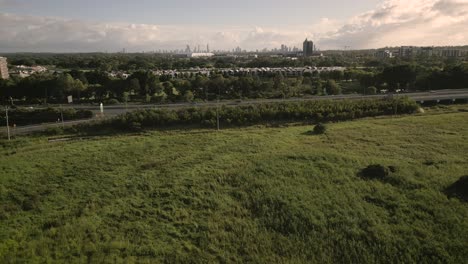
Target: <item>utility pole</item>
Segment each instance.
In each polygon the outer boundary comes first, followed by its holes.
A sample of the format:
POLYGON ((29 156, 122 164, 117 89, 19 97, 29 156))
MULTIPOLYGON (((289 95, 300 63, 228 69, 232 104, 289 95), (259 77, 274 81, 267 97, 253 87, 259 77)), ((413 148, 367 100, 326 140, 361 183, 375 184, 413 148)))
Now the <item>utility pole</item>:
POLYGON ((62 128, 64 128, 64 121, 63 112, 62 105, 60 105, 61 118, 62 128))
POLYGON ((11 140, 10 135, 9 121, 8 114, 8 106, 5 107, 6 115, 6 122, 7 130, 8 140, 11 140))
POLYGON ((219 112, 220 94, 220 88, 218 85, 218 91, 217 106, 216 115, 217 113, 217 131, 221 130, 220 129, 220 125, 219 112))

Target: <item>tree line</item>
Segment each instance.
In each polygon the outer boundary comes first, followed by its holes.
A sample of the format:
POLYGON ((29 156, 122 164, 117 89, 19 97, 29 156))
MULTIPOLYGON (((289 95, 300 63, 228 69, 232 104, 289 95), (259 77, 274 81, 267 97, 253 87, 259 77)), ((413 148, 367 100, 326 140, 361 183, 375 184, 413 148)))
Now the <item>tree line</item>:
POLYGON ((446 58, 435 56, 419 56, 404 58, 398 57, 386 59, 378 59, 373 56, 375 51, 369 50, 365 51, 334 51, 324 52, 326 56, 322 57, 301 57, 291 58, 279 56, 271 56, 268 54, 258 54, 258 56, 249 56, 246 54, 243 56, 217 56, 210 58, 182 58, 176 55, 152 53, 92 53, 70 54, 29 53, 5 54, 1 55, 8 58, 10 65, 25 65, 29 66, 38 65, 53 65, 61 69, 75 69, 109 71, 131 71, 153 69, 186 69, 191 67, 214 68, 266 67, 298 67, 307 66, 328 67, 332 66, 355 67, 376 67, 381 68, 404 63, 421 65, 427 67, 441 67, 441 68, 459 63, 464 58, 446 58))
POLYGON ((0 99, 5 103, 14 99, 19 102, 32 103, 64 103, 67 96, 72 95, 76 102, 107 102, 111 103, 137 101, 158 103, 171 102, 185 102, 253 98, 281 98, 300 97, 306 95, 334 95, 345 93, 375 94, 382 90, 395 91, 403 90, 407 91, 424 90, 468 88, 468 64, 458 64, 442 68, 434 67, 430 68, 412 64, 401 64, 381 68, 349 68, 344 71, 320 71, 307 72, 299 76, 287 76, 280 72, 263 74, 249 73, 240 73, 233 75, 214 71, 209 77, 198 73, 187 74, 174 77, 166 75, 159 76, 148 70, 144 71, 134 71, 128 78, 112 77, 106 72, 97 70, 91 71, 73 70, 61 73, 50 73, 34 74, 25 78, 12 78, 8 80, 0 80, 0 99))
POLYGON ((416 112, 419 107, 416 102, 407 98, 397 98, 399 99, 346 100, 334 101, 330 100, 320 101, 287 102, 283 103, 258 104, 242 106, 202 107, 197 107, 174 110, 170 109, 148 109, 129 112, 112 119, 103 121, 99 123, 82 125, 80 130, 95 131, 97 127, 102 129, 137 130, 151 128, 163 128, 175 126, 216 127, 218 120, 222 126, 243 126, 257 124, 265 124, 281 122, 300 122, 313 123, 350 120, 358 118, 386 115, 407 114, 416 112))

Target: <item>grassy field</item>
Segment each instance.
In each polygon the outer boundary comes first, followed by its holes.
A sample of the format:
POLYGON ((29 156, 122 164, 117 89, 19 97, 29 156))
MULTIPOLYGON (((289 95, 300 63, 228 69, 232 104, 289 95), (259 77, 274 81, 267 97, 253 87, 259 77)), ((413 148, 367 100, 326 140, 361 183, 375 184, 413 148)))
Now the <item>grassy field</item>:
POLYGON ((313 127, 297 126, 274 128, 257 127, 224 130, 156 131, 135 135, 112 136, 74 142, 50 143, 43 137, 22 138, 10 143, 2 140, 0 152, 0 263, 34 262, 155 263, 241 262, 270 263, 465 263, 468 258, 468 204, 456 198, 447 198, 443 190, 462 176, 468 175, 468 112, 440 111, 413 116, 375 118, 330 124, 326 135, 311 135, 307 133, 313 127), (397 168, 390 176, 391 181, 366 180, 357 176, 359 170, 376 163, 397 168))

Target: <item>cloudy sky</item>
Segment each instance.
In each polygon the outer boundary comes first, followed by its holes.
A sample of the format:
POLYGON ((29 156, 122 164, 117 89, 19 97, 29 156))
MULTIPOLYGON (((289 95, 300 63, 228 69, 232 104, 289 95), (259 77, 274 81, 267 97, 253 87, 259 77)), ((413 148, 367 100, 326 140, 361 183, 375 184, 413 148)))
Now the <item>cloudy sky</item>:
POLYGON ((373 48, 402 45, 468 45, 468 0, 356 0, 352 1, 334 0, 321 1, 313 0, 197 0, 173 0, 169 1, 149 0, 0 0, 0 52, 16 52, 20 51, 43 52, 65 52, 118 51, 125 47, 128 51, 150 51, 162 49, 184 49, 186 44, 204 46, 209 42, 211 49, 231 49, 238 46, 250 50, 278 47, 282 44, 300 47, 301 43, 306 37, 315 41, 320 49, 342 49, 345 45, 355 49, 373 48))

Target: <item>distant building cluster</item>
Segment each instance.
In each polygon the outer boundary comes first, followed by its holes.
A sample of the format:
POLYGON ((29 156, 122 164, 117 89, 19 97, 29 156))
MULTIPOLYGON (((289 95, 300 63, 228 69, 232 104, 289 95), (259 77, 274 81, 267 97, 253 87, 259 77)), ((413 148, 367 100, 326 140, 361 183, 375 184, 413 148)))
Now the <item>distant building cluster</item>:
POLYGON ((7 60, 6 58, 2 57, 0 57, 0 79, 9 79, 8 67, 7 60))
POLYGON ((152 73, 158 76, 185 77, 189 77, 199 75, 208 76, 208 77, 214 74, 220 74, 228 76, 235 76, 256 75, 260 76, 273 74, 280 73, 284 76, 292 77, 293 76, 302 76, 305 74, 312 74, 315 72, 319 73, 322 72, 345 71, 346 67, 315 67, 308 66, 304 67, 279 67, 245 68, 220 68, 216 69, 210 68, 202 68, 196 67, 187 69, 173 70, 156 70, 152 73))
POLYGON ((206 44, 206 49, 203 49, 199 46, 201 45, 196 45, 193 49, 193 51, 189 44, 188 46, 187 44, 185 51, 183 52, 188 54, 193 53, 210 53, 210 51, 209 44, 206 44))
POLYGON ((211 57, 214 56, 214 53, 206 52, 202 52, 198 53, 193 53, 187 54, 188 57, 193 58, 207 57, 211 57))
POLYGON ((23 78, 28 77, 34 74, 39 73, 46 72, 47 70, 47 68, 42 66, 33 66, 17 65, 19 66, 14 66, 12 70, 11 71, 11 75, 14 75, 23 78))
POLYGON ((384 59, 385 58, 392 58, 394 57, 393 53, 389 50, 380 50, 376 52, 375 56, 378 58, 384 59))
POLYGON ((375 57, 384 59, 385 58, 391 58, 395 57, 408 58, 416 56, 427 56, 425 57, 438 56, 448 58, 453 58, 462 57, 468 55, 468 52, 461 49, 454 48, 450 48, 438 47, 439 48, 431 47, 426 47, 406 46, 402 46, 398 48, 388 49, 383 49, 379 50, 375 53, 375 57))
POLYGON ((303 44, 303 50, 295 46, 289 46, 285 44, 281 44, 280 48, 264 48, 260 50, 252 51, 248 51, 238 46, 230 50, 211 50, 209 44, 206 44, 206 48, 199 45, 189 46, 191 45, 186 45, 185 49, 165 50, 158 50, 149 53, 170 54, 179 57, 192 58, 207 57, 229 55, 237 55, 241 56, 248 54, 249 57, 252 54, 268 54, 272 56, 278 56, 289 57, 291 58, 305 56, 303 57, 322 56, 321 52, 318 52, 316 47, 313 41, 306 40, 303 44))
POLYGON ((174 53, 180 57, 197 58, 207 57, 211 57, 215 55, 214 53, 210 52, 210 49, 209 44, 206 44, 206 48, 203 49, 199 46, 201 45, 197 45, 192 49, 188 44, 185 49, 186 50, 176 50, 174 53))

